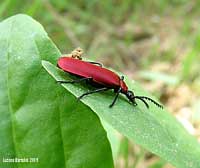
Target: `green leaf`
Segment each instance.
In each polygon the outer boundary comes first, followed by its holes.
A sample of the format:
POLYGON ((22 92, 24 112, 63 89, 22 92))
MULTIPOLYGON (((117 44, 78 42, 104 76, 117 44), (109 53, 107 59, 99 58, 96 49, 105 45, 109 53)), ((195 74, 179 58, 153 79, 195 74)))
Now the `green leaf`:
POLYGON ((118 159, 118 156, 121 142, 120 133, 118 132, 114 129, 112 129, 114 128, 107 123, 107 122, 100 118, 101 120, 101 122, 103 126, 107 133, 107 136, 111 146, 113 159, 115 160, 118 159))
MULTIPOLYGON (((141 145, 145 148, 158 155, 169 162, 174 165, 178 168, 199 168, 200 162, 199 155, 200 157, 200 146, 195 138, 188 134, 182 126, 173 116, 168 113, 166 109, 162 109, 149 102, 150 107, 151 108, 147 109, 142 102, 138 102, 138 106, 135 107, 128 103, 127 99, 120 97, 113 108, 108 107, 113 99, 114 93, 110 91, 106 92, 92 94, 80 100, 87 105, 101 118, 110 124, 114 128, 127 137, 132 140, 136 143, 141 145)), ((56 66, 44 60, 42 63, 45 69, 57 80, 70 80, 71 76, 57 68, 56 66)), ((89 85, 77 84, 62 84, 62 86, 70 92, 77 97, 93 87, 89 85)), ((135 83, 130 82, 126 77, 126 82, 129 87, 129 89, 134 91, 136 95, 143 95, 153 97, 148 94, 140 87, 135 83)))
POLYGON ((44 168, 46 167, 51 168, 59 167, 60 168, 80 168, 84 167, 91 168, 100 168, 104 167, 109 168, 113 168, 112 156, 110 146, 103 128, 98 117, 88 107, 81 103, 77 103, 74 96, 70 94, 62 87, 56 83, 42 67, 41 63, 41 59, 47 60, 55 64, 57 59, 61 54, 49 38, 41 25, 26 15, 16 15, 0 23, 0 76, 1 74, 0 83, 0 167, 7 168, 27 168, 31 167, 44 168), (15 158, 27 158, 38 158, 38 162, 16 163, 6 163, 4 159, 13 159, 15 158))

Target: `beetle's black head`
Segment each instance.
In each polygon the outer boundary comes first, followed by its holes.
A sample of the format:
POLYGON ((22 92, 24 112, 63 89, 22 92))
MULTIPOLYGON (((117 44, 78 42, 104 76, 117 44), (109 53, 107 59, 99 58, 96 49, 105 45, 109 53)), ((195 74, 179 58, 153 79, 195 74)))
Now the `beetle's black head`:
POLYGON ((127 92, 127 96, 129 99, 133 99, 134 97, 134 93, 132 91, 128 90, 127 92))
POLYGON ((146 101, 146 100, 150 101, 156 105, 161 108, 163 108, 162 105, 161 105, 152 99, 148 97, 144 96, 135 96, 133 92, 129 90, 130 91, 127 91, 126 95, 130 102, 134 104, 132 105, 137 105, 137 104, 135 100, 136 99, 137 99, 143 102, 148 109, 149 107, 149 106, 147 102, 146 101))
POLYGON ((129 90, 128 90, 126 94, 127 97, 132 104, 133 102, 133 105, 137 105, 137 103, 135 101, 135 97, 133 92, 129 90))

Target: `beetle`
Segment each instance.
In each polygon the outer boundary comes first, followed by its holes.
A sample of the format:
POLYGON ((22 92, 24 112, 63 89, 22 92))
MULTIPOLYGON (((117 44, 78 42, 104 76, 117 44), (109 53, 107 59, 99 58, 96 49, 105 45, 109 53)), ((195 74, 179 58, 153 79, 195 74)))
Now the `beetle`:
MULTIPOLYGON (((110 70, 103 67, 102 64, 95 62, 91 62, 83 61, 79 55, 78 59, 77 60, 76 56, 70 57, 63 56, 58 59, 57 66, 62 70, 68 73, 76 76, 79 77, 78 79, 69 81, 66 81, 60 80, 56 82, 63 83, 79 83, 85 81, 96 86, 96 89, 85 93, 78 97, 79 100, 85 96, 91 94, 99 92, 101 92, 113 89, 115 94, 115 96, 112 102, 108 107, 112 107, 115 103, 120 93, 124 94, 133 105, 137 105, 135 99, 137 99, 143 102, 148 109, 150 107, 146 101, 146 100, 150 101, 156 105, 161 108, 163 108, 162 105, 161 105, 152 99, 148 97, 144 96, 135 96, 133 92, 133 91, 128 90, 128 87, 124 81, 124 76, 119 77, 116 73, 110 70)), ((81 53, 81 50, 77 50, 80 51, 81 53)))

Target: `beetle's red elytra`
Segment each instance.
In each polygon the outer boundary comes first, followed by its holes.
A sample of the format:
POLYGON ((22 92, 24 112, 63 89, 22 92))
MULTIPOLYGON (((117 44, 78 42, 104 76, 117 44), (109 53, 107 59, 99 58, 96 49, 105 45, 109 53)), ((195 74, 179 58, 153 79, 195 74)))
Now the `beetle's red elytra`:
POLYGON ((161 105, 152 99, 148 97, 144 96, 135 96, 133 92, 129 90, 125 82, 124 83, 124 78, 123 76, 119 77, 116 73, 110 70, 103 67, 102 68, 102 64, 94 62, 83 61, 81 58, 82 50, 79 48, 71 52, 73 53, 73 57, 72 58, 72 54, 68 55, 69 57, 64 56, 59 58, 57 64, 58 67, 64 71, 68 73, 76 76, 80 78, 70 81, 58 81, 56 82, 63 83, 79 83, 85 81, 89 82, 87 83, 95 84, 96 89, 85 93, 78 98, 80 99, 87 95, 95 93, 113 89, 115 94, 115 96, 112 102, 109 107, 112 107, 115 103, 120 93, 124 94, 129 100, 133 105, 137 105, 135 99, 137 99, 141 101, 145 104, 148 109, 150 107, 146 101, 147 99, 156 105, 161 108, 163 108, 162 105, 161 105))

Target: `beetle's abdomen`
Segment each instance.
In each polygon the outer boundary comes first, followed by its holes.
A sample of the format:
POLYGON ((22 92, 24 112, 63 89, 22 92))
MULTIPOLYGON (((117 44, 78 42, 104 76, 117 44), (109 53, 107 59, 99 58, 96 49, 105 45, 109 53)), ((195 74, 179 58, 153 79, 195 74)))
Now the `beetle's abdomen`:
POLYGON ((58 61, 58 67, 59 67, 63 70, 69 73, 77 75, 81 77, 92 77, 93 81, 99 84, 103 85, 107 87, 115 88, 119 88, 120 86, 120 80, 119 76, 115 73, 105 68, 99 67, 101 66, 94 65, 90 63, 80 60, 69 57, 60 57, 58 61))

